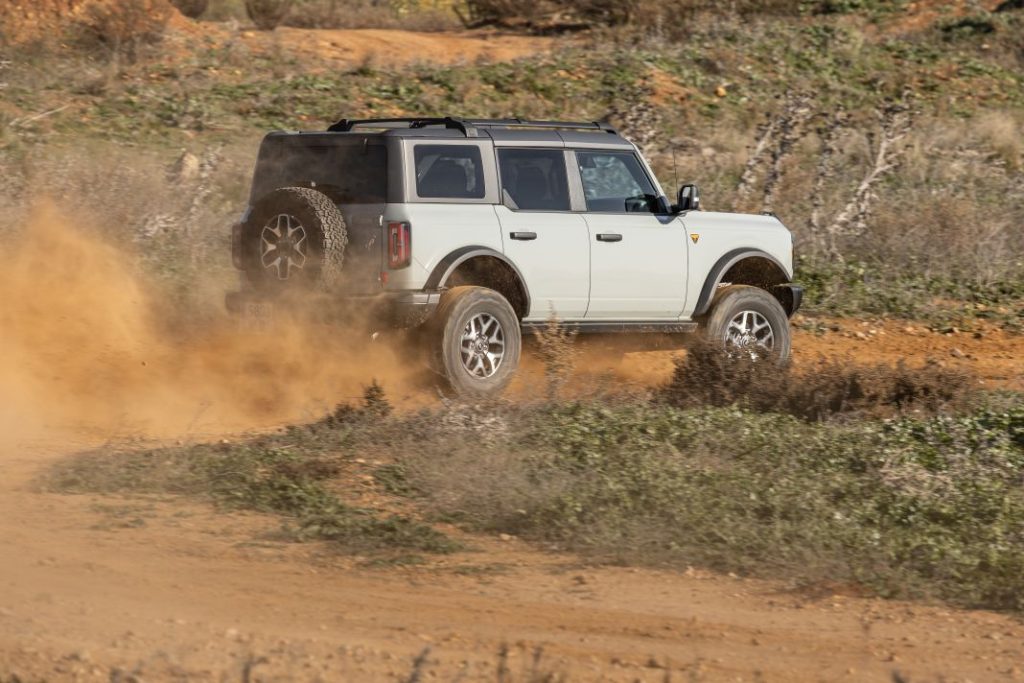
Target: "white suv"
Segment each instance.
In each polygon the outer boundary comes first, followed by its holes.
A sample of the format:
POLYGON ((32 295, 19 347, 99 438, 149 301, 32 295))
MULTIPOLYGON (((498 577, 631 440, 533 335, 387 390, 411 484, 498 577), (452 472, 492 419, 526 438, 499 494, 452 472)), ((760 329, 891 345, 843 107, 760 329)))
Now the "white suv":
POLYGON ((422 118, 412 119, 341 120, 324 132, 277 132, 267 135, 260 149, 248 208, 233 230, 233 261, 243 273, 243 289, 228 296, 229 309, 271 306, 296 292, 324 291, 342 309, 368 311, 376 322, 425 330, 439 372, 460 394, 483 395, 501 391, 518 367, 522 331, 547 323, 551 316, 582 333, 682 333, 702 330, 725 345, 787 359, 791 350, 788 319, 799 307, 803 291, 792 283, 792 234, 775 216, 702 212, 697 185, 684 185, 671 205, 639 150, 606 124, 545 121, 422 118))

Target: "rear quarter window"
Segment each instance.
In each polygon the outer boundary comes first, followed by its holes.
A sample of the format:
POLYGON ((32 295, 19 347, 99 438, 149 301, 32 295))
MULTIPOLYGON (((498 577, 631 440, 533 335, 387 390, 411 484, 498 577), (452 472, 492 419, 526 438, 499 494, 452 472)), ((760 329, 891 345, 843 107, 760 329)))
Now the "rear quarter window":
POLYGON ((471 199, 482 199, 485 195, 485 186, 480 147, 468 145, 443 145, 419 144, 414 147, 414 158, 417 195, 422 198, 471 199))

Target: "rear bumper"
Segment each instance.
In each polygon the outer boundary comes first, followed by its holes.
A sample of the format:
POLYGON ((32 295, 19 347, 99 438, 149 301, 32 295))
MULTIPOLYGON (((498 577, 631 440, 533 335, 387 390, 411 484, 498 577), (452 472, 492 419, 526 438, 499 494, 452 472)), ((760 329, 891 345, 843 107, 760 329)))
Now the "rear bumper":
MULTIPOLYGON (((426 321, 435 310, 440 300, 440 291, 396 291, 364 296, 336 297, 326 303, 311 297, 298 302, 299 307, 308 300, 310 314, 327 322, 348 323, 362 321, 377 325, 401 328, 415 327, 426 321)), ((294 302, 252 291, 233 291, 225 295, 225 308, 232 314, 246 314, 249 304, 294 306, 294 302)))

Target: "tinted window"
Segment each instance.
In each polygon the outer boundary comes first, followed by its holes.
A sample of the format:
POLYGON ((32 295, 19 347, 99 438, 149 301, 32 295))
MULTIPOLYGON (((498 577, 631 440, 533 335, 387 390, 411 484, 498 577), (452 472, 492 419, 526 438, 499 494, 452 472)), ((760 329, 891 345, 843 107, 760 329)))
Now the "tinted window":
POLYGON ((282 136, 267 138, 261 147, 253 182, 252 197, 254 201, 275 189, 294 186, 313 187, 323 192, 339 204, 355 204, 384 203, 387 189, 387 154, 384 146, 365 143, 363 137, 329 141, 282 136))
POLYGON ((417 188, 417 194, 424 198, 457 198, 478 199, 484 197, 485 192, 480 150, 475 146, 453 145, 421 145, 415 147, 414 154, 417 188))
POLYGON ((657 208, 657 195, 651 182, 634 154, 629 152, 591 152, 577 151, 576 154, 582 179, 587 210, 593 212, 655 212, 657 208))
POLYGON ((557 150, 502 149, 498 153, 501 178, 503 191, 506 195, 505 200, 513 209, 524 210, 569 211, 570 205, 564 152, 557 150))

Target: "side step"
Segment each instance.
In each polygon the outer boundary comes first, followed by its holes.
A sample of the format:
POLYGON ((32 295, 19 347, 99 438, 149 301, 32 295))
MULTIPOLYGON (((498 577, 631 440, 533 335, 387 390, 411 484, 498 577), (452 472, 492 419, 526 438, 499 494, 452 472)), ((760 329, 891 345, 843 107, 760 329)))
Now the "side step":
MULTIPOLYGON (((559 323, 560 327, 582 334, 678 334, 695 332, 698 328, 698 323, 689 321, 674 321, 670 322, 654 321, 631 321, 625 322, 584 321, 559 323)), ((530 321, 521 323, 521 327, 524 332, 530 332, 544 329, 550 324, 546 321, 530 321)))

